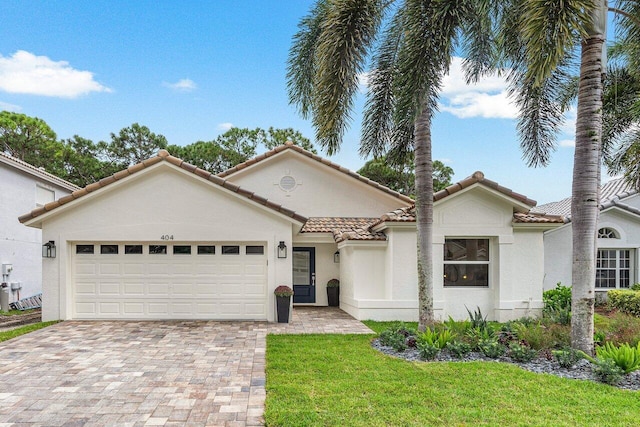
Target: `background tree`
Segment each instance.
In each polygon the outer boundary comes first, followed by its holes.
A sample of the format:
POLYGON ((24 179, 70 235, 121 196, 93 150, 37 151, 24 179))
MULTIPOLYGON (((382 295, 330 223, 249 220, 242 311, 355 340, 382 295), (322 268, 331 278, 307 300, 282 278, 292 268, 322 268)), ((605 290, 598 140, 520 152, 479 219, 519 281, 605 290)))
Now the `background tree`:
POLYGON ((140 162, 156 155, 160 149, 166 149, 168 144, 166 138, 162 135, 153 133, 146 126, 142 126, 134 122, 131 126, 121 129, 118 134, 111 133, 111 141, 105 146, 105 154, 108 160, 119 170, 140 162))
POLYGON ((62 153, 64 149, 63 144, 57 141, 57 136, 44 120, 18 113, 3 110, 0 114, 0 148, 3 152, 37 167, 42 167, 51 174, 59 175, 63 174, 62 153))
MULTIPOLYGON (((357 171, 361 175, 373 180, 393 190, 415 198, 415 182, 414 163, 411 157, 404 164, 400 165, 391 164, 385 155, 371 160, 367 161, 363 167, 357 171)), ((433 160, 433 182, 434 192, 440 191, 451 184, 451 178, 454 173, 453 169, 445 165, 437 160, 433 160)))
POLYGON ((74 134, 74 137, 61 141, 64 145, 64 149, 62 158, 64 166, 64 172, 60 177, 77 185, 83 187, 115 173, 121 169, 118 166, 106 159, 107 144, 103 142, 96 144, 90 140, 74 134))
POLYGON ((448 70, 453 52, 458 47, 469 53, 466 70, 472 80, 491 64, 490 40, 491 23, 486 14, 486 0, 463 0, 456 2, 420 0, 393 1, 373 0, 318 0, 309 14, 301 20, 290 51, 287 76, 290 102, 297 105, 303 117, 310 117, 316 130, 316 140, 330 155, 338 150, 345 130, 348 126, 358 87, 358 78, 363 72, 370 54, 374 56, 372 70, 369 74, 369 91, 364 115, 361 154, 377 157, 389 152, 404 155, 413 149, 415 163, 416 214, 418 249, 417 263, 418 281, 419 329, 423 330, 434 321, 433 304, 432 224, 433 220, 433 189, 431 147, 431 122, 442 77, 448 70), (379 46, 373 44, 384 23, 386 27, 379 46))

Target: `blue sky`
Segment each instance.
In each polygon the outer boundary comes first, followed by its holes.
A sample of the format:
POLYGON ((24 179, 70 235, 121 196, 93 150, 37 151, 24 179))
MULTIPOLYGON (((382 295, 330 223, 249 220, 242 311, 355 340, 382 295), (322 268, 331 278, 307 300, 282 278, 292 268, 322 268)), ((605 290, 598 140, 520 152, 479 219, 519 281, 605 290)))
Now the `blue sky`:
MULTIPOLYGON (((25 1, 3 0, 0 4, 0 108, 40 117, 48 123, 61 139, 76 134, 95 141, 108 140, 110 133, 137 122, 166 137, 173 144, 184 145, 200 140, 211 140, 230 126, 294 128, 313 140, 314 131, 309 121, 303 120, 288 102, 286 90, 286 61, 293 34, 301 17, 307 14, 313 2, 309 0, 128 1, 25 1)), ((460 180, 478 170, 484 171, 486 177, 542 203, 557 200, 570 195, 573 152, 573 122, 570 117, 559 147, 548 168, 528 169, 522 158, 516 132, 515 111, 504 95, 504 83, 496 78, 485 80, 474 88, 464 85, 455 62, 443 92, 441 112, 436 117, 433 128, 433 156, 455 169, 454 180, 460 180)), ((350 130, 345 137, 341 150, 332 160, 356 171, 366 162, 358 156, 362 95, 350 130)))

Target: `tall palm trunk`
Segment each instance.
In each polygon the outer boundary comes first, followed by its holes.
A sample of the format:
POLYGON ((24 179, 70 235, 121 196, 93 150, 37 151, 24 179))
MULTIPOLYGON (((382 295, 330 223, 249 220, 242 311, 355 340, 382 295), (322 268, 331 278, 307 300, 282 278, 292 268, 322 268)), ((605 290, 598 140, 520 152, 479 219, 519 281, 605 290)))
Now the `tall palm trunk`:
POLYGON ((418 117, 415 123, 414 147, 415 159, 416 220, 417 224, 417 244, 418 248, 417 255, 419 319, 419 330, 423 331, 434 322, 433 297, 433 247, 432 243, 433 217, 433 181, 432 177, 433 171, 431 143, 431 111, 425 107, 418 117))
POLYGON ((571 339, 572 347, 583 351, 589 354, 593 353, 595 285, 596 234, 599 209, 599 178, 602 123, 602 99, 603 89, 602 76, 604 65, 602 59, 605 40, 606 10, 606 1, 603 1, 600 8, 593 12, 594 20, 594 28, 582 43, 580 77, 577 112, 576 135, 576 145, 574 159, 572 198, 573 257, 572 276, 572 306, 571 339))

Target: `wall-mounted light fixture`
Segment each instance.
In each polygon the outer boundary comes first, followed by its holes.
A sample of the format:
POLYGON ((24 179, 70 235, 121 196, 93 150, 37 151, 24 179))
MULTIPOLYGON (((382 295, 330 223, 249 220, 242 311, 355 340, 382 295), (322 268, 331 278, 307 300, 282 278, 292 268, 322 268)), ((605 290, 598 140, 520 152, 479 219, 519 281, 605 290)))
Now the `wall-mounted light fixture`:
POLYGON ((278 246, 277 249, 277 257, 282 259, 287 258, 287 246, 286 246, 284 241, 280 241, 278 246))
POLYGON ((55 258, 56 256, 56 249, 55 242, 53 241, 48 241, 47 243, 43 244, 42 249, 42 257, 45 258, 55 258))
POLYGON ((340 263, 340 252, 338 251, 336 251, 333 256, 334 263, 340 263))

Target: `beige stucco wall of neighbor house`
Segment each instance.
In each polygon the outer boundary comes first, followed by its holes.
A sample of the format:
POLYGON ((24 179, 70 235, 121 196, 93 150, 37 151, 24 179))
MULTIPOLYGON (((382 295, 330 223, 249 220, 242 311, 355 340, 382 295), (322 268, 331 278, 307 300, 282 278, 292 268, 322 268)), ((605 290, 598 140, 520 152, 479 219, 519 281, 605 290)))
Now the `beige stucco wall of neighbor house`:
MULTIPOLYGON (((640 229, 637 215, 616 207, 611 207, 600 212, 598 224, 598 228, 613 228, 620 238, 597 239, 596 243, 598 248, 607 249, 633 249, 632 261, 631 284, 640 281, 639 269, 640 265, 640 229)), ((553 289, 559 281, 566 286, 571 286, 572 280, 572 225, 568 223, 560 228, 546 232, 544 236, 545 256, 545 267, 544 290, 553 289)), ((625 204, 640 206, 640 197, 634 196, 624 200, 625 204)), ((595 290, 599 292, 606 292, 606 290, 595 290)))
MULTIPOLYGON (((481 186, 473 186, 435 204, 433 246, 434 301, 435 317, 440 320, 469 318, 466 307, 473 311, 478 307, 490 319, 503 321, 540 313, 541 306, 544 256, 543 229, 526 228, 513 230, 513 202, 481 186), (446 238, 480 238, 489 240, 490 263, 488 287, 443 287, 444 262, 444 244, 446 238)), ((390 223, 385 231, 388 237, 387 245, 380 254, 366 246, 345 242, 341 246, 347 262, 341 264, 341 278, 348 298, 341 298, 341 308, 360 319, 391 320, 417 320, 417 294, 416 241, 415 224, 390 223), (359 270, 366 266, 375 266, 374 273, 359 270), (358 279, 368 274, 366 282, 358 279)))
POLYGON ((161 162, 145 170, 66 205, 43 222, 43 240, 55 240, 58 247, 58 258, 44 260, 43 273, 44 303, 43 320, 68 319, 71 315, 71 251, 73 242, 108 242, 129 241, 145 243, 162 243, 161 235, 174 235, 172 243, 191 242, 265 242, 268 266, 267 290, 267 320, 274 321, 274 300, 273 291, 278 284, 291 283, 291 258, 277 259, 276 248, 279 241, 284 241, 288 248, 292 247, 292 225, 291 220, 269 209, 251 202, 166 162, 161 162))
POLYGON ((377 217, 403 206, 409 206, 407 202, 379 190, 367 184, 292 150, 286 150, 273 157, 241 170, 225 178, 266 198, 308 217, 377 217), (280 186, 280 181, 285 175, 295 179, 295 186, 289 191, 284 191, 280 186))

